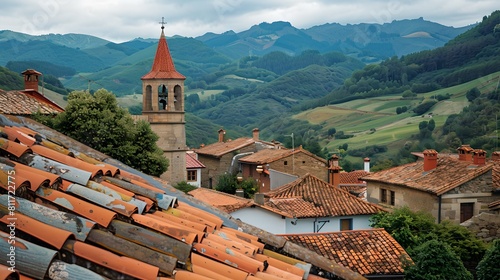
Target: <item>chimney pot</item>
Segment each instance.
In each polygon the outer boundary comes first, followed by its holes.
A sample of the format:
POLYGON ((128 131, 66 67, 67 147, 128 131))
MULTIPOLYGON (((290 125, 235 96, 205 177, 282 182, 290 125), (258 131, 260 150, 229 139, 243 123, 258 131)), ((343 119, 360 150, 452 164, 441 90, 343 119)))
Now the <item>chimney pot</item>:
POLYGON ((252 132, 253 132, 253 139, 254 141, 258 141, 259 139, 259 130, 258 128, 254 128, 252 132))
POLYGON ((436 168, 437 166, 437 155, 438 155, 437 151, 430 149, 431 150, 426 150, 423 152, 424 158, 424 172, 429 171, 436 168))
POLYGON ((38 91, 38 86, 39 76, 41 76, 43 74, 33 69, 28 69, 22 72, 22 73, 24 77, 25 90, 31 90, 38 91))
POLYGON ((224 142, 225 130, 221 128, 221 129, 218 130, 218 142, 224 142))
POLYGON ((475 149, 473 153, 473 163, 477 165, 484 165, 486 162, 486 151, 485 151, 481 149, 475 149))
POLYGON ((465 145, 465 144, 458 148, 457 148, 459 155, 459 160, 464 161, 472 161, 472 158, 474 149, 469 146, 471 145, 465 145))
POLYGON ((370 172, 370 159, 367 157, 365 157, 364 160, 364 171, 366 172, 370 172))

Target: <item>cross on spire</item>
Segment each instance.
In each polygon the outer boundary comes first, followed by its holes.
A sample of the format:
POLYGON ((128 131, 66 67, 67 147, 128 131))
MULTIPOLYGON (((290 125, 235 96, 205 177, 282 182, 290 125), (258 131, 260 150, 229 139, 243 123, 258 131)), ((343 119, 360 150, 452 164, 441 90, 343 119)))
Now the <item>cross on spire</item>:
POLYGON ((166 24, 165 20, 164 22, 164 18, 163 16, 161 22, 158 22, 162 25, 161 26, 162 31, 164 28, 164 24, 166 24))

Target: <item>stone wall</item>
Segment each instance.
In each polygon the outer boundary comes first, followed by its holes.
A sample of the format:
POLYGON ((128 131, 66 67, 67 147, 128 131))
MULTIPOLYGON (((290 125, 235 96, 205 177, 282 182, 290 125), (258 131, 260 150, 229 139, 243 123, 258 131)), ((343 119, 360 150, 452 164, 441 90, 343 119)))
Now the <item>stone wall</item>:
POLYGON ((500 239, 500 215, 486 212, 483 212, 462 223, 461 225, 467 228, 471 231, 475 233, 477 237, 487 242, 491 242, 495 239, 500 239))

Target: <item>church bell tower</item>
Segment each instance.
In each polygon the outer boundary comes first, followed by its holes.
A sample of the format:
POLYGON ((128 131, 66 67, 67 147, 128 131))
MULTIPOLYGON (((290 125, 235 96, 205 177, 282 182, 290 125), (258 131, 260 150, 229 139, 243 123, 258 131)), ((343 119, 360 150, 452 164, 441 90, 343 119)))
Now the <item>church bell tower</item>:
POLYGON ((185 76, 176 71, 168 46, 164 33, 164 22, 162 17, 161 33, 151 71, 141 77, 142 83, 143 102, 142 113, 143 117, 150 123, 151 128, 159 137, 157 144, 163 151, 164 155, 169 161, 169 165, 168 170, 160 177, 167 180, 171 185, 186 180, 186 154, 187 148, 186 144, 185 123, 184 98, 184 84, 185 76))

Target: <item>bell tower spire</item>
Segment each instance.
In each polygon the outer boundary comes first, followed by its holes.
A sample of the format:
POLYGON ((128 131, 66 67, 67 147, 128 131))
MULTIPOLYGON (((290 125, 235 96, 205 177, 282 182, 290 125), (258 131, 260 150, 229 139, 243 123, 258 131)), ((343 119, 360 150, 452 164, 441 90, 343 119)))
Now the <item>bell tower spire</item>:
POLYGON ((163 151, 165 157, 169 159, 170 164, 166 172, 161 177, 173 184, 182 181, 186 181, 186 160, 185 158, 187 149, 185 131, 184 92, 184 81, 186 78, 176 70, 164 33, 165 23, 163 16, 160 25, 161 23, 161 32, 151 70, 141 78, 142 82, 143 104, 142 112, 143 118, 147 119, 150 124, 152 129, 159 137, 157 144, 163 151))

